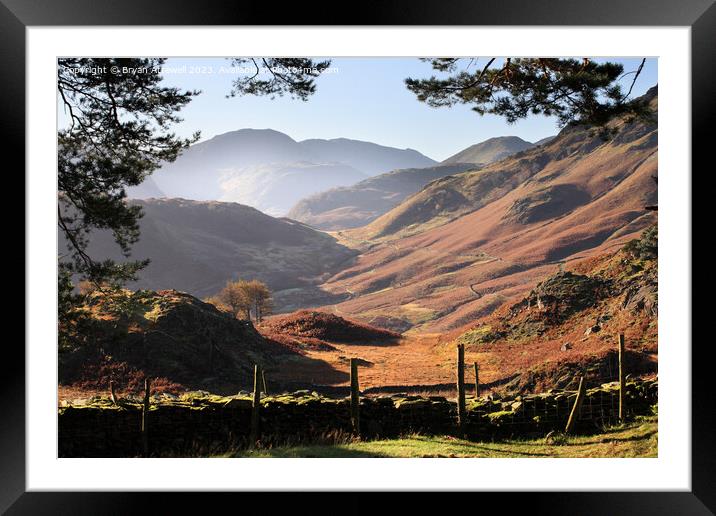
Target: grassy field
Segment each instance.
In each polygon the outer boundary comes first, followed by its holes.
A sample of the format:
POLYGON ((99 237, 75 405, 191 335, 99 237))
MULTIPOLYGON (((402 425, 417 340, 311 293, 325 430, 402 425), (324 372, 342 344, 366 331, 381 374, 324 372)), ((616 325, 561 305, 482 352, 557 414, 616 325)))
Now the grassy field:
POLYGON ((490 442, 474 442, 446 436, 430 436, 414 435, 396 439, 345 443, 333 445, 311 445, 242 451, 233 456, 240 457, 293 457, 297 458, 342 457, 401 457, 405 458, 428 457, 489 457, 494 458, 545 457, 572 458, 657 457, 658 442, 657 416, 639 417, 633 422, 607 429, 603 433, 586 436, 558 437, 548 443, 544 439, 522 440, 510 440, 490 442))

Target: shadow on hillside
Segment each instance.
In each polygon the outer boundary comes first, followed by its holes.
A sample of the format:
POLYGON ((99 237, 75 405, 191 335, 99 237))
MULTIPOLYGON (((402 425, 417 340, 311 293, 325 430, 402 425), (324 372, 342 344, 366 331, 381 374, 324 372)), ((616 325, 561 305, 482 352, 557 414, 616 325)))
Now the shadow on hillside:
POLYGON ((347 382, 350 378, 349 369, 341 370, 322 360, 302 355, 294 355, 286 358, 267 371, 267 376, 272 378, 275 384, 284 388, 297 388, 302 389, 324 384, 330 385, 347 382))
POLYGON ((333 341, 337 344, 347 346, 363 346, 386 347, 390 347, 399 346, 402 340, 399 336, 395 338, 387 338, 383 339, 346 341, 338 340, 333 341))
POLYGON ((314 285, 303 286, 278 290, 273 293, 273 298, 275 305, 275 315, 281 315, 290 313, 299 310, 338 304, 350 298, 348 293, 335 294, 322 289, 314 285))
MULTIPOLYGON (((455 383, 449 383, 425 384, 399 385, 390 385, 371 387, 361 391, 365 394, 398 393, 428 393, 432 392, 439 393, 456 389, 455 383)), ((480 383, 480 389, 485 390, 492 389, 506 384, 520 376, 518 373, 490 382, 480 383)))

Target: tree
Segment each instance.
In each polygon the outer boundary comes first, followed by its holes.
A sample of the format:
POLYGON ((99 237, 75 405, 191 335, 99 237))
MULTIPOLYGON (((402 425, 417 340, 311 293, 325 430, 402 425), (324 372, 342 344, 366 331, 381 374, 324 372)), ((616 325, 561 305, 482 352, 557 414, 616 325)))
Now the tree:
POLYGON ((267 285, 257 280, 251 280, 247 285, 248 296, 251 301, 255 319, 257 323, 261 323, 265 315, 269 315, 271 313, 273 306, 270 289, 268 289, 267 285))
POLYGON ((271 292, 265 284, 257 280, 247 281, 243 280, 228 281, 223 289, 215 296, 209 297, 205 301, 231 313, 237 318, 243 317, 250 321, 252 312, 256 322, 260 323, 265 315, 271 314, 272 306, 271 292))
POLYGON ((233 58, 231 62, 234 67, 246 67, 254 71, 252 75, 234 80, 229 97, 248 94, 255 95, 267 95, 273 98, 287 94, 292 98, 306 101, 316 90, 315 79, 323 73, 330 65, 331 60, 317 61, 307 58, 233 58))
POLYGON ((250 312, 252 305, 252 301, 249 295, 248 282, 241 280, 236 281, 228 281, 225 286, 214 298, 220 303, 216 306, 222 305, 237 318, 244 314, 246 319, 250 321, 250 312))
POLYGON ((442 107, 463 104, 471 105, 473 110, 479 114, 493 114, 505 117, 509 124, 531 115, 555 116, 560 126, 579 124, 604 127, 611 118, 618 115, 649 116, 648 104, 638 99, 630 100, 631 91, 644 66, 644 59, 637 70, 625 73, 622 64, 611 62, 597 63, 589 59, 521 58, 507 58, 495 65, 496 58, 491 58, 482 66, 469 67, 477 63, 478 58, 437 58, 423 60, 431 63, 434 70, 449 75, 444 78, 431 77, 426 79, 406 78, 405 83, 408 89, 415 94, 418 100, 432 107, 442 107), (630 74, 634 75, 629 90, 624 94, 618 80, 630 74))

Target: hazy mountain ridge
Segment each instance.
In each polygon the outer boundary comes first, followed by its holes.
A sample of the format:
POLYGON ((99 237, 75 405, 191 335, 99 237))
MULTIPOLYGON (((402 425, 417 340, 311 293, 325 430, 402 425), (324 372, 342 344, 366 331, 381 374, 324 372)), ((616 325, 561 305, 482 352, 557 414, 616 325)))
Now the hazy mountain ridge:
POLYGON ((334 139, 311 139, 300 141, 299 145, 306 150, 309 154, 330 162, 342 162, 346 163, 370 176, 401 168, 416 168, 434 166, 437 162, 425 156, 416 150, 408 148, 404 149, 398 149, 369 142, 342 138, 334 139))
MULTIPOLYGON (((267 187, 270 183, 290 180, 297 184, 304 182, 302 196, 308 195, 324 189, 352 184, 370 175, 400 167, 418 167, 434 165, 435 161, 411 149, 397 149, 372 143, 346 139, 297 141, 285 134, 274 130, 241 129, 217 136, 189 147, 172 163, 167 163, 150 177, 166 197, 200 200, 220 200, 250 203, 253 207, 273 206, 283 214, 296 199, 289 199, 284 207, 274 201, 281 193, 280 185, 276 185, 277 190, 267 187), (261 185, 252 185, 252 179, 261 178, 261 185), (244 189, 236 190, 237 181, 244 189), (316 176, 322 177, 321 181, 315 181, 316 176), (310 170, 312 175, 305 175, 310 170)), ((129 193, 142 197, 139 189, 129 193)))
POLYGON ((229 171, 226 175, 227 179, 222 183, 222 193, 219 200, 250 205, 272 216, 283 216, 299 201, 317 190, 328 189, 338 186, 351 185, 367 178, 366 174, 341 163, 317 165, 309 162, 297 162, 292 164, 277 164, 259 165, 243 169, 234 174, 229 171))
POLYGON ((140 184, 136 186, 131 186, 126 189, 127 197, 130 199, 140 199, 159 198, 166 197, 164 193, 159 188, 153 178, 149 176, 140 184))
POLYGON ((365 225, 391 209, 435 179, 476 168, 474 164, 464 164, 460 163, 415 169, 400 169, 366 179, 351 186, 335 188, 312 195, 301 200, 291 208, 287 216, 324 230, 335 230, 359 227, 365 225))
MULTIPOLYGON (((556 267, 558 262, 609 250, 636 235, 655 218, 643 206, 657 202, 656 184, 658 131, 655 123, 638 120, 616 119, 609 124, 614 134, 606 141, 593 129, 569 126, 553 139, 483 167, 471 165, 441 165, 427 169, 399 170, 364 180, 359 191, 390 198, 396 182, 404 186, 408 178, 426 181, 426 175, 445 173, 366 226, 338 232, 338 240, 296 221, 272 218, 248 207, 231 203, 186 201, 180 199, 145 201, 146 216, 142 223, 142 239, 135 249, 136 258, 153 257, 153 263, 145 273, 144 286, 155 289, 173 287, 202 295, 213 293, 230 277, 255 277, 270 283, 282 308, 293 309, 321 304, 327 309, 396 330, 448 331, 489 313, 507 298, 521 294, 556 267)), ((655 88, 650 96, 655 110, 658 101, 655 88)))
MULTIPOLYGON (((355 228, 367 224, 398 205, 408 197, 416 193, 432 181, 451 175, 469 170, 475 170, 486 164, 503 159, 515 153, 537 145, 515 136, 505 136, 492 138, 471 146, 459 152, 435 166, 418 169, 414 168, 395 170, 368 179, 349 187, 336 188, 318 193, 301 200, 288 212, 288 216, 324 230, 337 230, 355 228)), ((539 141, 546 142, 548 138, 539 141)))

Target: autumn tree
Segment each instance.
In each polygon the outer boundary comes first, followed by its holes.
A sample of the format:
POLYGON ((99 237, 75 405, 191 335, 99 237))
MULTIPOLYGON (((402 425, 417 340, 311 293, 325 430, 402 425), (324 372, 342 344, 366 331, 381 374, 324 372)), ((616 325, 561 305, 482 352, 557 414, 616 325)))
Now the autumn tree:
POLYGON ((246 286, 248 296, 251 301, 253 311, 256 322, 260 324, 262 321, 264 316, 270 315, 273 307, 271 293, 266 284, 257 280, 251 280, 246 286))
POLYGON ((272 302, 271 293, 267 285, 260 281, 256 280, 247 281, 245 280, 239 280, 235 281, 228 281, 223 289, 216 295, 205 299, 205 301, 214 305, 218 308, 231 313, 237 318, 244 318, 251 321, 252 314, 256 322, 260 323, 265 315, 270 315, 272 308, 272 302))
POLYGON ((492 114, 505 117, 509 124, 532 115, 556 116, 559 125, 580 124, 602 127, 613 117, 619 115, 649 116, 648 104, 640 100, 630 98, 633 87, 643 68, 645 59, 636 70, 625 72, 623 65, 613 62, 596 62, 590 59, 528 58, 487 58, 482 62, 477 58, 424 58, 441 77, 407 78, 405 84, 418 100, 432 107, 446 107, 462 104, 469 105, 479 115, 492 114), (632 75, 628 91, 624 92, 619 80, 632 75))
POLYGON ((246 286, 248 282, 241 280, 236 281, 228 281, 219 293, 205 300, 211 303, 219 308, 227 311, 237 318, 241 318, 250 319, 251 300, 248 296, 248 291, 246 286))

